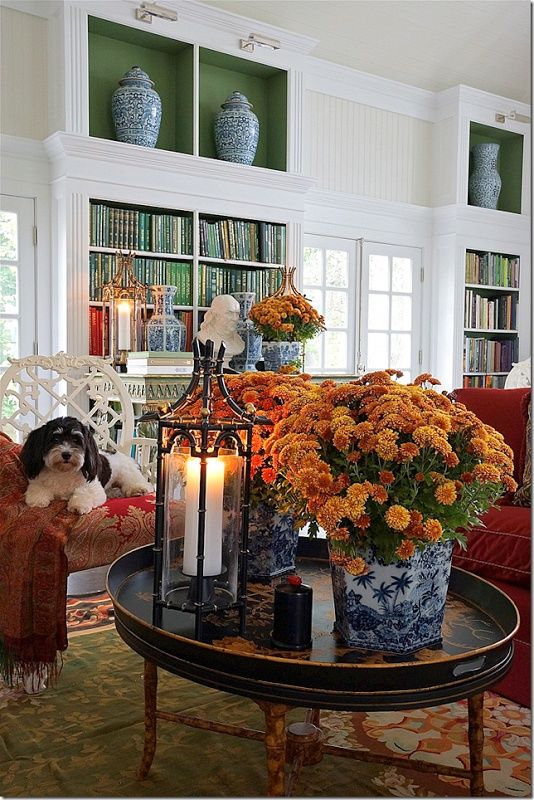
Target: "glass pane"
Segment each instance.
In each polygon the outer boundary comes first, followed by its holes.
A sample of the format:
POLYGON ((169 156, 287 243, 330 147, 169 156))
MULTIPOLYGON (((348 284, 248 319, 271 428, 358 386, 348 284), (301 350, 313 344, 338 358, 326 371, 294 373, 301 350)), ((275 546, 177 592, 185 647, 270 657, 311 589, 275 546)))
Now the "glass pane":
POLYGON ((348 255, 347 251, 339 250, 326 250, 326 285, 341 288, 348 288, 348 255))
POLYGON ((368 303, 368 330, 389 330, 389 296, 380 294, 369 294, 368 303))
POLYGON ((5 367, 9 366, 7 359, 9 357, 18 357, 18 321, 14 319, 4 319, 0 321, 0 367, 5 367))
POLYGON ((319 248, 305 247, 303 257, 303 283, 306 285, 321 285, 322 279, 322 250, 319 248))
POLYGON ((348 351, 347 340, 347 333, 336 331, 328 331, 324 334, 325 338, 325 367, 329 369, 336 369, 345 370, 347 367, 347 355, 348 351))
POLYGON ((319 289, 311 289, 306 287, 303 293, 312 305, 320 314, 324 314, 323 292, 319 289))
POLYGON ((411 330, 412 324, 412 300, 410 296, 405 296, 393 295, 391 299, 392 306, 391 323, 391 328, 394 330, 411 330))
POLYGON ((412 291, 412 263, 411 259, 394 257, 392 260, 392 290, 398 292, 404 292, 408 293, 412 291))
POLYGON ((382 291, 389 291, 390 285, 390 273, 389 260, 387 256, 377 255, 370 255, 369 260, 369 290, 382 291))
POLYGON ((389 336, 385 333, 368 333, 368 354, 366 370, 384 369, 390 366, 389 361, 388 344, 389 336))
POLYGON ((0 265, 0 313, 14 314, 18 313, 17 272, 17 268, 14 266, 0 265))
POLYGON ((406 384, 410 383, 411 379, 411 371, 406 369, 403 369, 403 374, 401 378, 396 378, 397 382, 402 384, 406 384))
POLYGON ((6 260, 18 260, 18 255, 17 219, 17 214, 12 212, 0 211, 0 258, 6 260))
POLYGON ((312 369, 317 370, 321 368, 321 335, 320 335, 305 343, 304 370, 312 369))
POLYGON ((339 327, 346 328, 348 325, 348 295, 345 291, 326 291, 326 308, 325 321, 327 327, 339 327))
POLYGON ((411 358, 411 334, 395 334, 397 333, 391 335, 391 357, 389 366, 398 369, 408 368, 410 366, 411 358))

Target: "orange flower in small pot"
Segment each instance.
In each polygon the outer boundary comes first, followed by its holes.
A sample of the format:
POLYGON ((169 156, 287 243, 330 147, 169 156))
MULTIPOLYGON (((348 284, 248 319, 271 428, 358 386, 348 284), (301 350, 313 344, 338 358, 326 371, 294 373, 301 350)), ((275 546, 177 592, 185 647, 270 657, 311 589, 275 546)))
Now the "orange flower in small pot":
POLYGON ((332 569, 337 629, 347 644, 373 650, 405 653, 439 643, 454 541, 465 544, 464 530, 474 524, 505 490, 514 490, 512 452, 498 432, 484 424, 461 404, 454 404, 432 387, 439 382, 426 373, 407 386, 394 381, 401 373, 391 370, 369 374, 351 383, 337 385, 332 381, 307 386, 303 394, 289 404, 288 415, 269 432, 266 447, 275 469, 281 472, 298 501, 297 511, 327 533, 332 569))

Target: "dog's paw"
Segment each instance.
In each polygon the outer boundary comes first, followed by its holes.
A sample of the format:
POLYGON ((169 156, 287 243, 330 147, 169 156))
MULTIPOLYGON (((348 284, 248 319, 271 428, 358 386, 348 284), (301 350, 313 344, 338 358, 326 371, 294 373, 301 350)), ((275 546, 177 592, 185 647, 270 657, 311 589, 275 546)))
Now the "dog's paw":
POLYGON ((67 506, 67 509, 72 512, 82 515, 90 512, 96 506, 85 498, 76 497, 72 497, 67 506))
POLYGON ((47 492, 33 486, 30 486, 25 493, 25 504, 30 507, 43 508, 48 507, 53 499, 53 496, 47 492))
POLYGON ((124 496, 141 496, 152 493, 154 491, 153 487, 149 484, 143 481, 143 482, 132 484, 127 486, 123 486, 122 489, 124 496))

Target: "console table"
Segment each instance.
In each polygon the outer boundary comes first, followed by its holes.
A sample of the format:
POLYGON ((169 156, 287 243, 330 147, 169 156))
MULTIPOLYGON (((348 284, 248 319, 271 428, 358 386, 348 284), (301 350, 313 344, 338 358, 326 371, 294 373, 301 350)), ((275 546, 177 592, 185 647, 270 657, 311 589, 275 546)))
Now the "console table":
MULTIPOLYGON (((374 654, 341 645, 332 632, 333 602, 314 598, 312 648, 298 653, 274 649, 270 643, 273 587, 250 585, 246 638, 237 636, 237 616, 209 614, 204 625, 206 642, 195 641, 193 615, 165 610, 161 628, 152 627, 152 546, 145 546, 120 557, 109 570, 107 587, 114 605, 117 631, 126 643, 145 659, 145 743, 139 779, 147 776, 155 753, 157 718, 264 742, 267 755, 267 785, 269 797, 292 793, 302 765, 317 763, 324 753, 362 760, 383 762, 422 770, 469 778, 472 796, 483 795, 483 692, 499 681, 509 669, 513 655, 513 638, 518 626, 518 612, 510 598, 489 583, 465 571, 453 567, 443 629, 443 646, 403 657, 374 654), (320 709, 347 711, 389 711, 432 706, 468 698, 469 770, 334 746, 324 743, 320 724, 320 709), (198 683, 252 699, 264 711, 265 731, 257 731, 157 709, 157 667, 198 683), (285 727, 286 712, 295 707, 309 709, 303 722, 285 727), (286 776, 285 762, 292 764, 286 776)), ((302 562, 297 568, 309 584, 328 573, 327 562, 302 562)))

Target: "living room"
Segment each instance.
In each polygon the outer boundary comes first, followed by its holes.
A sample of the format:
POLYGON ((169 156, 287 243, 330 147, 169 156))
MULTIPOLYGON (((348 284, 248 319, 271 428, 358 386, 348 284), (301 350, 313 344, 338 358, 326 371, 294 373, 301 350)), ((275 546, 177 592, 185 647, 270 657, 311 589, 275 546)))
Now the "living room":
MULTIPOLYGON (((513 663, 487 688, 485 713, 505 718, 498 736, 530 737, 530 499, 525 499, 530 464, 531 214, 530 4, 525 0, 300 1, 288 2, 171 0, 158 4, 113 0, 1 0, 1 108, 2 238, 1 373, 6 373, 9 358, 111 356, 110 379, 135 413, 178 401, 190 378, 192 344, 215 297, 255 289, 256 301, 275 292, 279 264, 291 290, 308 298, 325 320, 325 331, 307 341, 301 365, 313 388, 329 378, 338 386, 370 373, 399 369, 402 388, 424 373, 440 379, 430 391, 447 392, 499 432, 514 453, 513 477, 522 495, 487 511, 486 527, 474 525, 467 551, 454 555, 454 565, 496 585, 518 607, 522 628, 515 632, 513 663), (101 290, 121 263, 146 277, 142 284, 175 284, 173 312, 185 328, 184 360, 151 382, 128 353, 148 350, 143 326, 132 327, 124 348, 102 323, 116 308, 101 290), (119 133, 111 107, 133 76, 134 63, 143 70, 144 91, 159 98, 161 114, 155 142, 133 143, 119 133), (259 133, 252 156, 225 157, 218 141, 217 120, 235 107, 259 133), (180 245, 144 243, 144 235, 169 221, 180 245), (235 253, 217 251, 212 236, 220 230, 235 238, 235 253), (238 247, 241 237, 260 236, 257 255, 238 247), (482 190, 476 191, 477 159, 484 156, 482 190)), ((125 680, 118 691, 136 693, 136 712, 120 730, 123 744, 129 725, 135 742, 117 785, 113 785, 111 764, 98 758, 103 774, 70 767, 64 786, 56 775, 45 796, 111 795, 151 796, 195 794, 198 747, 225 777, 198 788, 200 797, 265 794, 260 745, 251 743, 259 762, 235 784, 222 749, 245 744, 169 724, 146 781, 133 780, 143 747, 142 662, 112 631, 75 638, 72 618, 58 682, 39 694, 5 700, 11 713, 21 698, 42 716, 47 738, 67 710, 68 690, 83 704, 79 672, 68 672, 102 647, 108 667, 114 660, 115 635, 117 668, 135 671, 135 689, 125 680), (191 748, 187 768, 175 757, 187 791, 175 786, 159 764, 174 762, 166 748, 179 732, 179 745, 191 748), (56 698, 53 717, 45 721, 50 696, 56 698)), ((303 770, 296 791, 325 796, 408 793, 451 796, 480 790, 458 775, 428 783, 390 762, 391 787, 384 767, 369 766, 363 784, 337 783, 336 758, 303 770), (321 777, 304 779, 327 764, 321 777)), ((69 556, 69 570, 91 567, 86 538, 105 532, 129 544, 100 565, 145 542, 150 532, 141 498, 116 527, 101 517, 97 528, 82 517, 69 556)), ((394 711, 347 711, 367 749, 376 737, 385 757, 395 758, 416 735, 407 722, 398 734, 394 711), (390 718, 369 735, 381 712, 390 718)), ((529 795, 529 751, 520 749, 504 764, 504 749, 484 756, 495 764, 485 777, 486 793, 529 795)), ((6 796, 24 796, 42 776, 21 768, 22 751, 12 757, 10 731, 4 741, 6 774, 21 776, 1 786, 6 796)), ((252 724, 239 696, 211 697, 231 724, 252 724)), ((212 691, 164 673, 160 678, 168 699, 176 680, 194 708, 196 690, 208 705, 212 691)), ((100 746, 76 737, 80 750, 64 736, 65 758, 92 760, 100 746)), ((114 726, 121 702, 109 709, 93 675, 90 703, 114 726)), ((434 754, 454 769, 470 758, 453 752, 438 735, 434 754)), ((431 747, 440 716, 422 722, 430 730, 413 759, 431 747)), ((336 729, 335 712, 326 711, 330 734, 336 729)), ((43 741, 32 746, 46 758, 43 741)), ((45 380, 37 389, 46 404, 45 380)))

